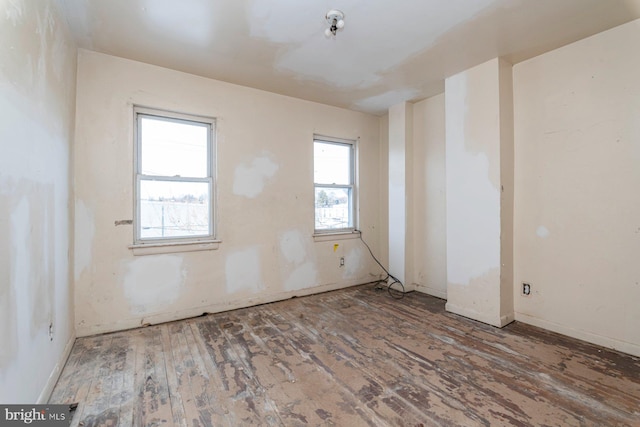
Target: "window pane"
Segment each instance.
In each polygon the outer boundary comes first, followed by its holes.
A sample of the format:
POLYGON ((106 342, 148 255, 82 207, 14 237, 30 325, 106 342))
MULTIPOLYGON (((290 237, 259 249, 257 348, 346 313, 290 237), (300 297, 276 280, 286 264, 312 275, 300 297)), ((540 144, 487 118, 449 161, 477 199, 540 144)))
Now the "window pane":
POLYGON ((317 184, 329 184, 348 185, 352 184, 351 179, 351 145, 345 144, 326 143, 314 141, 314 182, 317 184))
POLYGON ((336 188, 316 187, 315 192, 315 230, 322 230, 349 228, 353 226, 350 220, 351 202, 351 192, 350 188, 336 188))
POLYGON ((210 235, 209 214, 210 205, 209 184, 201 182, 185 182, 140 180, 140 228, 141 238, 153 238, 191 236, 205 236, 210 235))
POLYGON ((140 116, 140 121, 141 149, 141 173, 145 175, 175 176, 188 177, 206 177, 208 173, 208 125, 189 122, 179 122, 144 116, 140 116))

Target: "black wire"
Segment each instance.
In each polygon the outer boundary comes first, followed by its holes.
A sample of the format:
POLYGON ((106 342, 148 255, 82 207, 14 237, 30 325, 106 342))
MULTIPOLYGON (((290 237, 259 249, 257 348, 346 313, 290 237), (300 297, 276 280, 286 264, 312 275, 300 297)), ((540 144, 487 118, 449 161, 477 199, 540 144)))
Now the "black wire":
MULTIPOLYGON (((376 257, 370 247, 362 237, 362 231, 358 230, 354 230, 359 233, 359 237, 362 242, 366 247, 374 260, 383 270, 387 275, 384 279, 378 281, 377 284, 386 283, 389 279, 393 280, 387 284, 387 291, 392 298, 397 299, 402 299, 405 294, 405 288, 401 281, 390 273, 382 264, 376 257), (403 290, 393 289, 393 285, 398 284, 403 290)), ((384 287, 380 287, 381 289, 384 287)))

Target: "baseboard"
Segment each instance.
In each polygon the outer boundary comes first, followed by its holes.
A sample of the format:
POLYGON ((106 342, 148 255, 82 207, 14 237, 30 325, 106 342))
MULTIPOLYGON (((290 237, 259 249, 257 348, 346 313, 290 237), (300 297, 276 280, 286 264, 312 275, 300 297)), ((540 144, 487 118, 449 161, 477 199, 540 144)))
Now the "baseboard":
POLYGON ((521 322, 574 338, 615 350, 635 356, 640 358, 640 345, 618 340, 589 332, 576 329, 560 324, 525 314, 515 312, 515 320, 521 322))
POLYGON ((509 313, 509 314, 501 316, 500 319, 501 328, 515 321, 515 313, 513 312, 509 313))
POLYGON ((466 309, 447 302, 445 306, 446 311, 463 316, 464 317, 494 326, 500 328, 501 328, 514 321, 516 316, 512 313, 506 315, 500 316, 493 316, 484 314, 471 310, 466 309))
POLYGON ((56 364, 49 377, 46 384, 37 400, 37 404, 44 404, 48 403, 49 399, 54 388, 67 361, 73 347, 76 337, 76 336, 73 332, 71 336, 66 344, 61 357, 56 364))
POLYGON ((76 333, 78 337, 88 336, 136 328, 143 326, 163 323, 195 317, 199 316, 205 313, 216 313, 254 306, 289 299, 294 297, 298 297, 321 293, 360 285, 373 282, 363 282, 361 278, 358 282, 352 281, 327 284, 314 287, 290 291, 285 291, 267 295, 263 295, 252 298, 248 298, 186 309, 178 311, 160 313, 142 317, 120 320, 113 323, 92 325, 88 326, 76 325, 76 333))
POLYGON ((423 293, 442 299, 446 300, 447 298, 447 294, 446 289, 444 290, 425 285, 414 283, 414 289, 418 292, 423 293))

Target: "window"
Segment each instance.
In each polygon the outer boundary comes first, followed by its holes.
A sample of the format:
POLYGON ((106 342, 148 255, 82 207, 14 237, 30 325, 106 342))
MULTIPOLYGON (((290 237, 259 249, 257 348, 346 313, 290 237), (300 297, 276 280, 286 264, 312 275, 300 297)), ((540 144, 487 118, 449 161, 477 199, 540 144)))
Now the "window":
POLYGON ((340 232, 352 231, 356 228, 355 219, 355 142, 315 136, 314 141, 314 175, 315 197, 315 233, 340 232))
POLYGON ((142 108, 135 108, 136 170, 136 203, 135 244, 170 242, 190 242, 214 239, 213 199, 214 151, 215 123, 213 119, 166 112, 142 108))

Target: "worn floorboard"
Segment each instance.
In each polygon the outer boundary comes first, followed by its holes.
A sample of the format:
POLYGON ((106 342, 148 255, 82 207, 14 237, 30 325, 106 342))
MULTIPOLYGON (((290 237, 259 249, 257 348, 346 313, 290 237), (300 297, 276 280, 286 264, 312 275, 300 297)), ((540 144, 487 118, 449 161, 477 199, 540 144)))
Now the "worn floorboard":
POLYGON ((54 403, 79 403, 72 425, 87 426, 319 426, 640 426, 640 359, 516 322, 500 330, 444 311, 444 301, 417 293, 407 294, 403 300, 395 300, 371 286, 361 286, 333 292, 138 329, 77 339, 49 402, 54 403))

